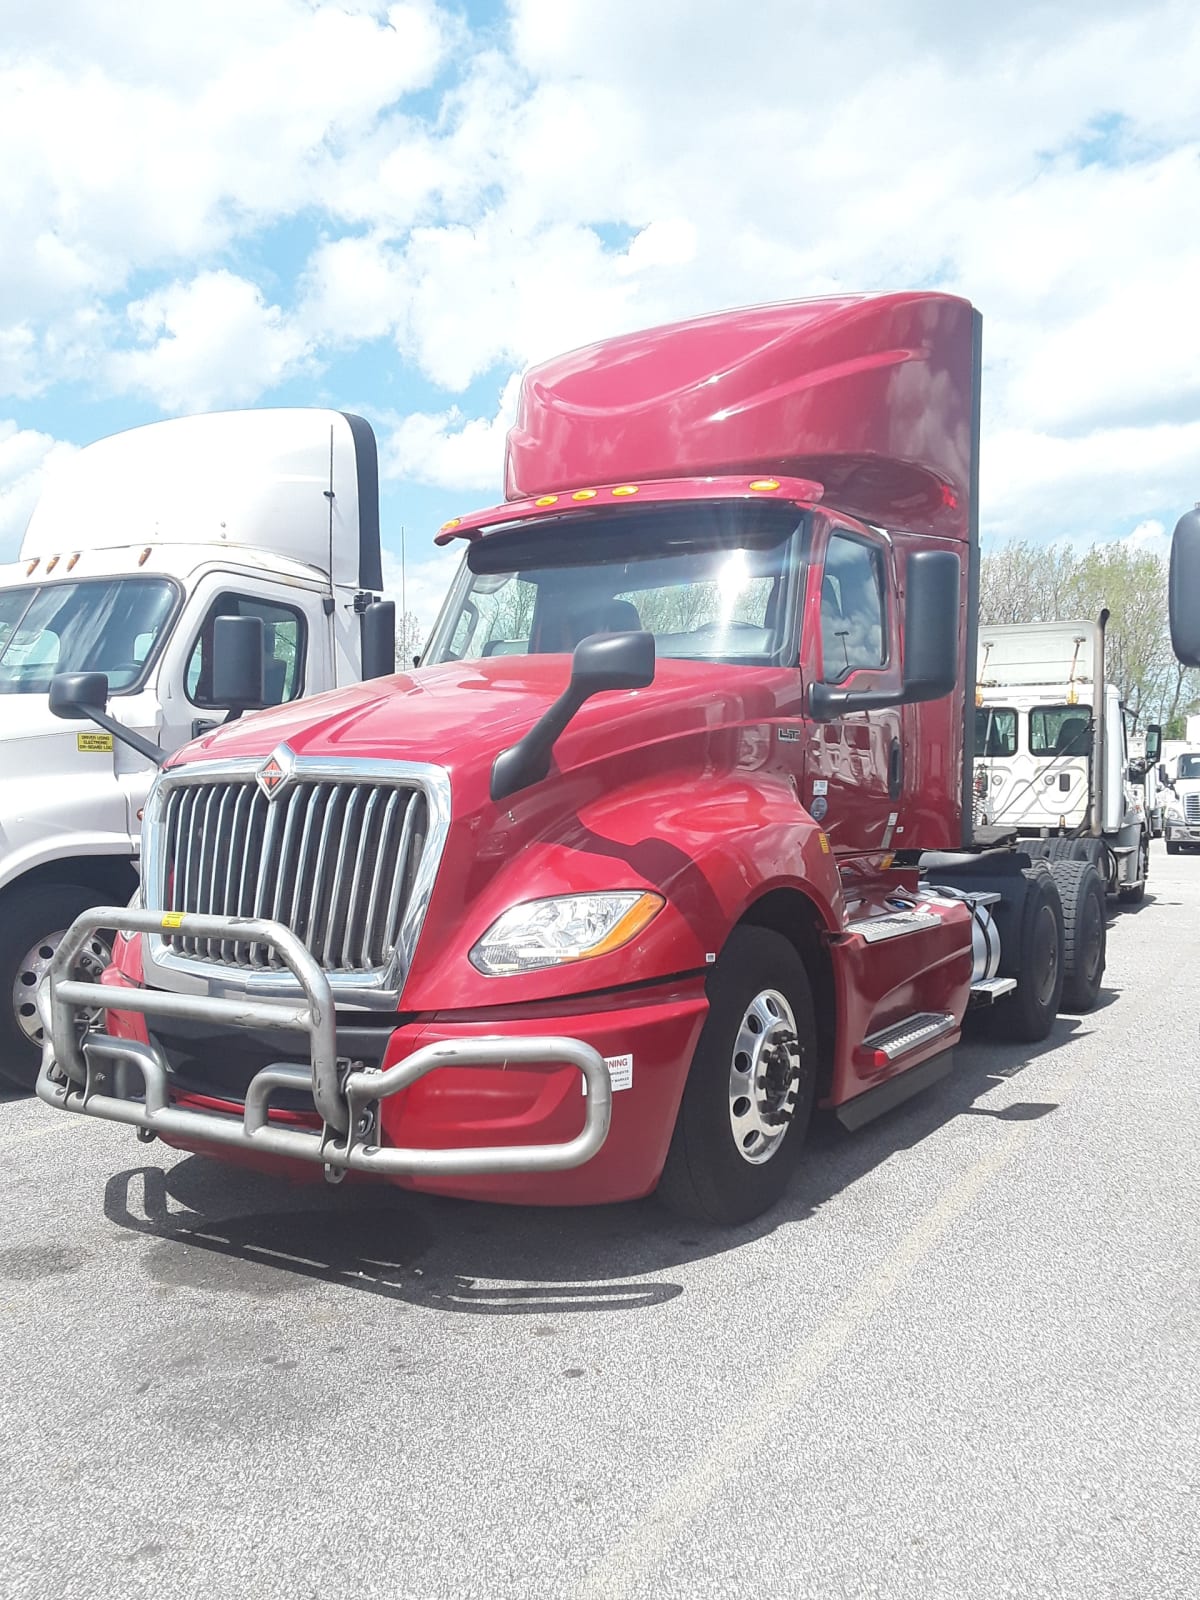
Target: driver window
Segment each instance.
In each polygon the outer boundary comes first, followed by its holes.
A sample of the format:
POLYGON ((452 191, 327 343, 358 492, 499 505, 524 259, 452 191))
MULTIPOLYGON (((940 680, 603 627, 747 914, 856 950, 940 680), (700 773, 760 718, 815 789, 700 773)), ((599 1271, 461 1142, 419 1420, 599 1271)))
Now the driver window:
POLYGON ((220 617, 260 617, 264 623, 266 704, 275 706, 298 698, 303 692, 303 667, 306 638, 305 622, 300 612, 291 607, 244 595, 221 594, 209 609, 187 666, 185 684, 187 696, 198 707, 218 709, 212 697, 213 639, 215 622, 220 617))
POLYGON ((886 613, 882 550, 876 545, 851 535, 834 534, 827 545, 821 603, 822 669, 825 682, 836 682, 855 669, 884 666, 886 657, 886 613))

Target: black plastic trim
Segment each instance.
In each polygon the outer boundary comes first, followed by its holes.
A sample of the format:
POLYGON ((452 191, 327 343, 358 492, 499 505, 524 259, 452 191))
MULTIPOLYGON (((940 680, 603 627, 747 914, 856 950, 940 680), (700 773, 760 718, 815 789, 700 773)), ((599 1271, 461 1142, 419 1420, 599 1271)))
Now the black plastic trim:
POLYGON ((383 586, 381 547, 378 454, 376 437, 370 423, 357 414, 341 412, 350 428, 355 450, 357 481, 359 538, 358 586, 367 590, 381 591, 383 586))
POLYGON ((876 1118, 888 1112, 949 1074, 954 1064, 954 1050, 950 1048, 899 1074, 834 1109, 838 1121, 849 1131, 855 1131, 876 1118))

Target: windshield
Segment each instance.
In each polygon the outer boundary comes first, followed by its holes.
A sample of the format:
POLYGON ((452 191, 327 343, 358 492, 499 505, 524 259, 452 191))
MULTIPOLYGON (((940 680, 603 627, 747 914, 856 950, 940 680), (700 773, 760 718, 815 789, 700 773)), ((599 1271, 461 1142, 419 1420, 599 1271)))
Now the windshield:
POLYGON ((66 671, 106 672, 112 692, 124 692, 139 683, 150 665, 178 597, 175 584, 160 578, 126 578, 26 586, 0 592, 0 693, 46 693, 55 674, 66 671))
POLYGON ((1181 756, 1178 763, 1177 777, 1181 779, 1200 779, 1200 755, 1189 754, 1181 756))
POLYGON ((654 633, 658 657, 718 661, 736 665, 765 664, 796 659, 790 625, 799 576, 798 532, 803 519, 793 506, 722 501, 650 507, 639 513, 564 519, 502 531, 472 545, 435 629, 422 664, 571 651, 585 636, 641 629, 654 633))

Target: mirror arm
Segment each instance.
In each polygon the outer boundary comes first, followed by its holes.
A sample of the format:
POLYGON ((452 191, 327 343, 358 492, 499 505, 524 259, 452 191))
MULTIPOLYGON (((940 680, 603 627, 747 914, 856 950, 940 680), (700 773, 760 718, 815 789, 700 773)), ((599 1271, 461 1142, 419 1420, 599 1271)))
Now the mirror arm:
POLYGON ((166 753, 162 748, 130 729, 105 712, 85 707, 85 715, 106 732, 125 743, 156 766, 162 766, 166 759, 166 753))

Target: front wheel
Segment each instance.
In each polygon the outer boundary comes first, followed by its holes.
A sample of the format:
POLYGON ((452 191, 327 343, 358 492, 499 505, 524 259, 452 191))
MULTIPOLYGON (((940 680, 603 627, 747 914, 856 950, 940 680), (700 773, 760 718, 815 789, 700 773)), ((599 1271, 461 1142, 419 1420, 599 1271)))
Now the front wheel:
MULTIPOLYGON (((83 911, 103 902, 93 891, 74 885, 44 885, 19 894, 9 894, 0 905, 0 1080, 20 1090, 33 1090, 40 1066, 43 1031, 35 1003, 36 989, 69 926, 83 911)), ((73 975, 82 980, 96 982, 111 958, 111 935, 92 934, 80 956, 73 975)))
POLYGON ((670 1208, 684 1215, 727 1225, 748 1222, 779 1201, 798 1164, 814 1101, 818 1054, 814 1006, 806 970, 794 947, 780 935, 765 929, 740 926, 731 935, 708 981, 709 1012, 693 1057, 658 1193, 670 1208))

